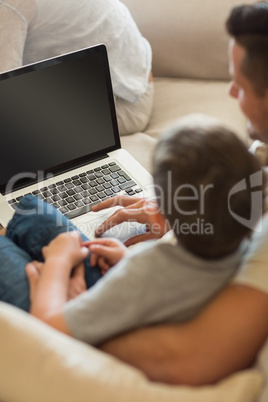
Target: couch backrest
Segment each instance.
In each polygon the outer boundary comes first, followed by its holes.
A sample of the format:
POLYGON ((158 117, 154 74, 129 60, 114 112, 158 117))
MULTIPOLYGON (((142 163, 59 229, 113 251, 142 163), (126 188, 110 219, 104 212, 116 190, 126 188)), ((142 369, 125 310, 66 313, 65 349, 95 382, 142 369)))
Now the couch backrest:
POLYGON ((228 37, 225 31, 225 22, 228 15, 234 5, 242 3, 252 3, 252 0, 147 0, 121 0, 127 5, 143 35, 150 41, 153 51, 153 74, 159 76, 213 79, 228 79, 228 60, 227 55, 228 37))

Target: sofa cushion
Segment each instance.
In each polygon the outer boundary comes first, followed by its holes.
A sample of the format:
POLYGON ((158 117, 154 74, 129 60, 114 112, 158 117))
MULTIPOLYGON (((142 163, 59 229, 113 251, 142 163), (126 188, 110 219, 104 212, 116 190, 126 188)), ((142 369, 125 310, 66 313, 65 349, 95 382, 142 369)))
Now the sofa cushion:
POLYGON ((35 0, 7 0, 3 1, 0 1, 0 25, 1 29, 0 42, 0 72, 1 72, 20 67, 22 64, 23 53, 27 32, 29 22, 31 21, 36 12, 36 5, 35 0))
POLYGON ((122 148, 127 150, 147 171, 152 172, 152 165, 151 165, 154 148, 157 141, 153 138, 143 133, 137 133, 135 134, 121 137, 121 144, 122 148))
MULTIPOLYGON (((227 56, 227 49, 228 37, 225 31, 225 21, 231 8, 238 3, 236 0, 226 0, 222 1, 208 0, 193 0, 189 1, 167 0, 121 0, 127 5, 143 35, 148 39, 152 46, 153 52, 153 74, 159 76, 216 79, 228 79, 227 56)), ((244 0, 243 3, 252 3, 252 0, 244 0)))
POLYGON ((241 139, 248 143, 248 136, 246 128, 246 120, 240 109, 237 101, 228 95, 228 83, 219 81, 190 80, 171 78, 156 78, 154 84, 155 84, 154 97, 154 106, 149 125, 145 131, 150 137, 158 138, 163 130, 177 119, 189 113, 202 113, 217 118, 236 132, 241 139))
POLYGON ((95 402, 105 402, 109 401, 124 402, 176 402, 180 401, 187 402, 253 402, 259 393, 262 382, 262 375, 256 370, 250 370, 239 373, 215 385, 197 388, 182 386, 171 386, 149 382, 141 372, 89 346, 60 333, 20 310, 4 303, 0 303, 0 323, 1 331, 0 354, 1 358, 0 371, 0 400, 7 402, 75 402, 87 402, 91 400, 95 402))

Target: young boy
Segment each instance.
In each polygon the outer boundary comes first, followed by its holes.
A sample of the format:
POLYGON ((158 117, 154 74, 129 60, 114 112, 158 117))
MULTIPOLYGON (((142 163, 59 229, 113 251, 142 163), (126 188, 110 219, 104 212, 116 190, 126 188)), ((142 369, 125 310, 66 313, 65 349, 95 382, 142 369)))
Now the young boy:
POLYGON ((214 121, 203 117, 189 117, 182 120, 163 136, 156 148, 153 163, 153 174, 156 197, 159 209, 151 215, 158 228, 167 224, 174 234, 173 239, 145 242, 127 250, 119 243, 108 238, 82 244, 79 234, 62 234, 43 249, 44 264, 37 263, 27 264, 27 273, 31 287, 31 313, 61 331, 91 344, 96 345, 120 333, 142 326, 165 322, 171 323, 189 320, 201 310, 204 306, 234 275, 247 248, 247 238, 262 214, 263 184, 264 179, 259 163, 234 134, 214 121), (87 245, 92 252, 91 263, 98 261, 101 269, 105 270, 116 263, 90 290, 67 302, 67 290, 69 277, 72 269, 80 264, 89 253, 87 245), (254 202, 249 184, 258 186, 259 203, 254 202))

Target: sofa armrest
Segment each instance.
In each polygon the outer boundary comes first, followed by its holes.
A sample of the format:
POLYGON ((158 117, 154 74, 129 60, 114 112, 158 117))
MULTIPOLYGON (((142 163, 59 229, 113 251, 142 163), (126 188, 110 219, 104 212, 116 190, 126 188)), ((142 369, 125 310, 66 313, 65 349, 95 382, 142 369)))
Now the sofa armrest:
POLYGON ((86 402, 90 400, 97 402, 111 401, 124 402, 138 402, 142 401, 151 402, 175 402, 179 401, 198 402, 217 402, 221 401, 244 402, 253 402, 259 394, 262 382, 262 375, 256 370, 250 370, 239 373, 213 386, 196 388, 180 386, 170 386, 162 384, 149 382, 141 372, 94 348, 60 333, 26 313, 14 307, 0 302, 0 323, 1 331, 0 354, 1 358, 0 373, 0 400, 7 402, 56 402, 60 401, 71 402, 86 402))

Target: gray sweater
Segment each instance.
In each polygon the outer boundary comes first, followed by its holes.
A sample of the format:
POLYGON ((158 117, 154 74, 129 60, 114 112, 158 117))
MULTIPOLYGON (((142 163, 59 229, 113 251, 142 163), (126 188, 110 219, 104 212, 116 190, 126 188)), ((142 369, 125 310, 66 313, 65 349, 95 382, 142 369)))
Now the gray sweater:
POLYGON ((224 258, 216 260, 205 260, 193 255, 181 246, 157 241, 149 241, 135 246, 127 255, 89 290, 66 304, 64 308, 64 315, 68 328, 73 336, 92 345, 96 345, 120 333, 140 327, 160 323, 174 323, 188 320, 198 313, 204 306, 234 275, 246 250, 246 243, 242 243, 236 252, 224 258))

